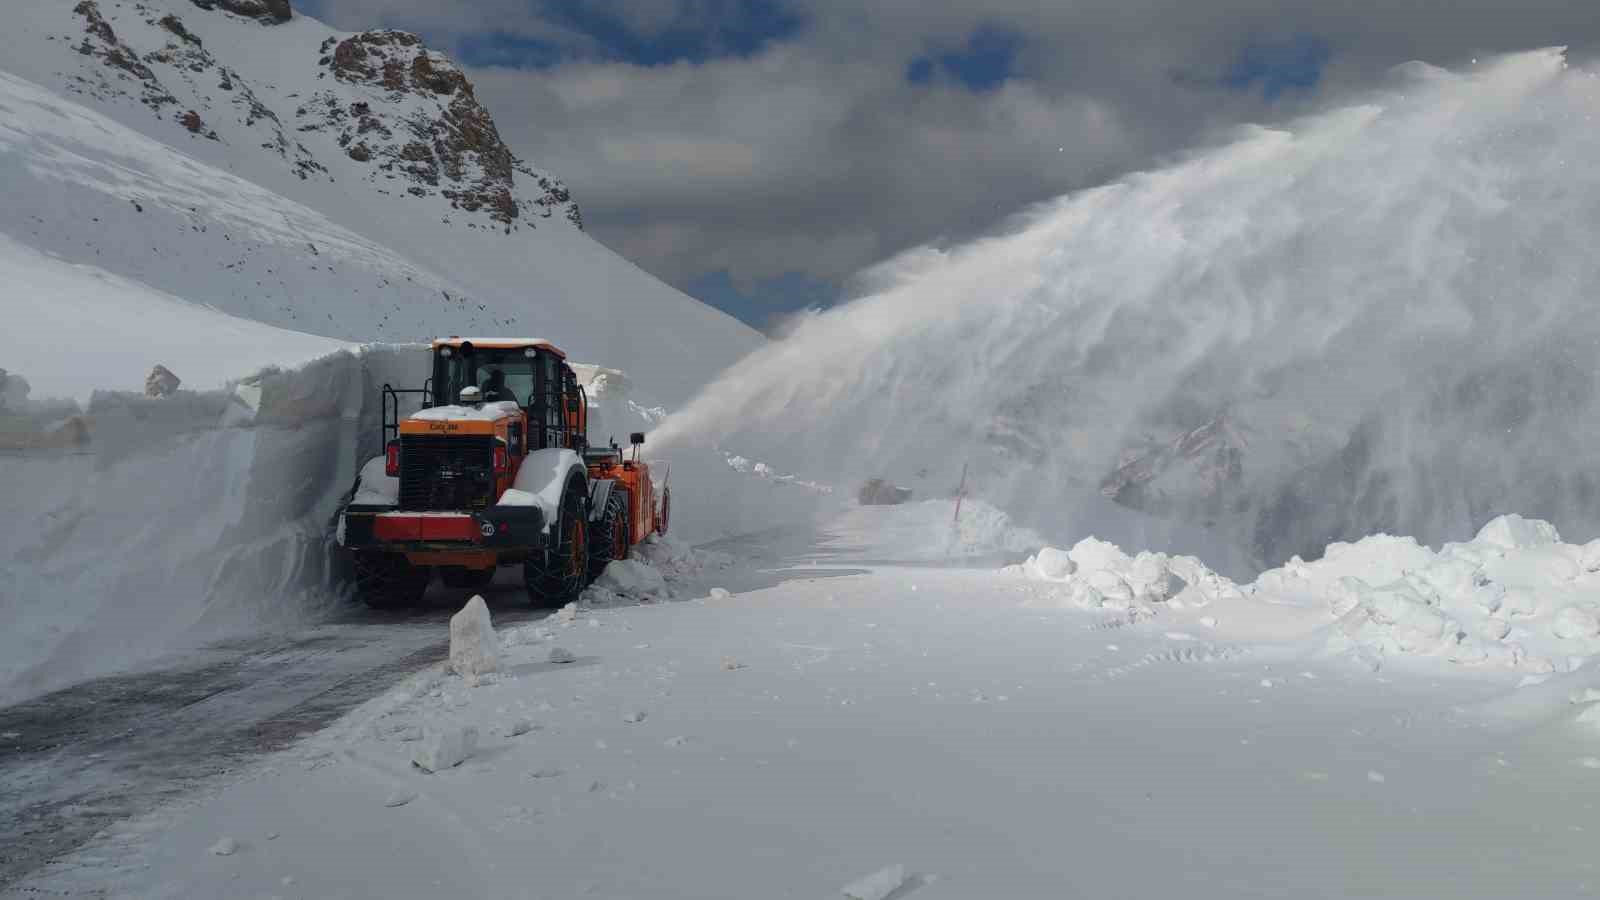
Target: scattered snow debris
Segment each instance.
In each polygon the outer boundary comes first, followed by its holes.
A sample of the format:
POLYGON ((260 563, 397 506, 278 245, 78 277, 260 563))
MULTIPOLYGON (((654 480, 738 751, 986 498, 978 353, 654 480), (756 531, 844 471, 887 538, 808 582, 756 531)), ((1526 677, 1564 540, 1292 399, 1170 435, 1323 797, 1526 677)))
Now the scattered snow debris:
POLYGON ((884 900, 904 885, 906 880, 904 866, 896 864, 883 869, 842 888, 841 895, 849 900, 884 900))
POLYGON ((719 601, 728 599, 732 596, 728 590, 719 587, 717 588, 712 588, 709 592, 710 599, 719 601))
POLYGON ((280 833, 274 832, 270 832, 265 835, 266 840, 271 841, 278 839, 280 833))
POLYGON ((231 856, 239 849, 239 845, 235 839, 225 836, 216 841, 209 849, 210 854, 217 856, 231 856))
POLYGON ((548 656, 548 662, 556 664, 567 664, 575 662, 577 658, 572 651, 562 647, 557 646, 550 649, 548 656))
POLYGON ((564 774, 563 770, 553 767, 542 767, 529 773, 530 778, 541 780, 556 778, 564 774))
POLYGON ((592 780, 588 788, 588 793, 596 793, 604 790, 605 786, 604 782, 597 780, 592 780))
POLYGON ((419 726, 411 725, 400 727, 396 734, 397 740, 404 742, 412 742, 421 740, 423 736, 422 730, 419 726))
POLYGON ((1260 682, 1260 686, 1266 688, 1271 688, 1275 685, 1272 679, 1268 678, 1269 679, 1262 679, 1260 682))
POLYGON ((1200 624, 1205 627, 1214 629, 1218 626, 1218 621, 1215 617, 1207 616, 1199 619, 1200 624))
POLYGON ((735 658, 731 657, 723 657, 721 665, 723 670, 730 671, 746 668, 746 665, 735 658))
POLYGON ((1586 768, 1593 769, 1600 769, 1600 758, 1591 757, 1584 757, 1579 760, 1580 765, 1586 768))
POLYGON ((630 724, 635 724, 642 723, 648 716, 647 712, 642 710, 636 710, 626 713, 623 717, 623 722, 630 724))
POLYGON ((1367 774, 1367 778, 1370 782, 1380 784, 1386 782, 1386 776, 1380 772, 1374 771, 1369 771, 1367 774))
POLYGON ((474 595, 450 621, 450 668, 470 685, 476 685, 481 676, 498 671, 500 649, 488 609, 481 595, 474 595))
POLYGON ((533 730, 534 726, 530 720, 524 718, 515 720, 509 727, 507 732, 509 736, 520 736, 528 733, 533 730))
POLYGON ((674 736, 667 739, 663 742, 664 746, 671 748, 675 748, 683 746, 688 742, 687 736, 674 736))
POLYGON ((385 799, 383 804, 385 807, 392 808, 404 806, 416 799, 417 795, 415 792, 407 791, 397 791, 392 793, 385 799))
POLYGON ((12 731, 7 731, 0 734, 0 738, 7 739, 17 739, 21 737, 20 732, 12 731))
POLYGON ((475 727, 448 727, 429 734, 413 756, 413 764, 426 772, 434 773, 457 766, 476 752, 478 733, 475 727))
POLYGON ((557 621, 564 624, 570 624, 575 620, 578 612, 577 604, 574 602, 569 602, 560 608, 555 615, 557 621))

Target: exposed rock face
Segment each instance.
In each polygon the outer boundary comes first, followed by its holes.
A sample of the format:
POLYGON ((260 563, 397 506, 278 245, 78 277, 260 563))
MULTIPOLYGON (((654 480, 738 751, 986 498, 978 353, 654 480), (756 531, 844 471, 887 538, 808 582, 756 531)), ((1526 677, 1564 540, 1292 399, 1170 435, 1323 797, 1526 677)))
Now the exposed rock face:
POLYGON ((340 144, 355 161, 373 161, 386 178, 408 181, 407 191, 419 197, 437 193, 466 212, 486 211, 492 219, 506 226, 530 216, 547 218, 559 211, 581 228, 581 218, 564 185, 529 169, 505 146, 489 113, 476 99, 472 85, 449 59, 426 48, 416 35, 390 30, 362 32, 338 42, 324 42, 321 62, 338 81, 383 92, 372 99, 346 105, 332 92, 320 92, 299 112, 322 127, 337 131, 340 144), (542 194, 530 204, 517 199, 516 175, 534 179, 542 194))
POLYGON ((289 0, 191 0, 195 6, 205 10, 220 9, 241 16, 255 19, 265 24, 280 24, 293 18, 289 0))
MULTIPOLYGON (((300 179, 334 180, 354 170, 381 192, 439 199, 448 206, 446 221, 462 217, 469 228, 513 231, 559 217, 582 229, 581 213, 564 184, 520 161, 505 143, 462 71, 446 57, 428 49, 416 35, 392 30, 369 31, 304 47, 307 64, 321 66, 318 76, 327 86, 308 95, 283 95, 276 85, 251 83, 216 55, 223 43, 208 48, 173 9, 138 4, 118 7, 113 17, 121 33, 101 10, 101 0, 80 0, 72 10, 83 23, 82 37, 69 37, 78 53, 101 64, 81 66, 81 74, 64 76, 66 90, 105 101, 131 97, 191 133, 234 147, 260 147, 275 152, 300 179), (342 164, 337 176, 323 161, 342 164)), ((190 0, 196 8, 271 24, 290 20, 289 0, 190 0)))
POLYGON ((181 383, 181 379, 163 365, 157 364, 147 377, 145 385, 145 395, 154 398, 169 397, 176 392, 181 383))
POLYGON ((1126 455, 1117 469, 1101 482, 1101 493, 1122 505, 1150 512, 1170 512, 1164 482, 1178 482, 1178 493, 1189 499, 1197 497, 1220 502, 1225 489, 1239 483, 1243 469, 1243 455, 1248 444, 1226 416, 1222 415, 1155 448, 1126 455))

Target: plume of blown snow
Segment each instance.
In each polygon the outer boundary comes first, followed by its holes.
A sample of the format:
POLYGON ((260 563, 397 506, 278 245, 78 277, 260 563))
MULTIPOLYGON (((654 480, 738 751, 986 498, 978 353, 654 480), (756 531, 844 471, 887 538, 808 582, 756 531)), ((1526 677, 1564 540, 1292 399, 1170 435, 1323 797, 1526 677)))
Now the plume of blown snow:
POLYGON ((1172 166, 1054 201, 1028 213, 1007 233, 950 250, 917 249, 869 273, 870 294, 846 306, 796 322, 791 332, 733 367, 651 437, 657 447, 702 440, 840 483, 897 469, 929 471, 954 485, 965 462, 981 492, 1032 525, 1193 552, 1195 543, 1220 541, 1257 568, 1377 530, 1411 534, 1429 543, 1470 536, 1475 522, 1512 509, 1553 521, 1565 534, 1593 535, 1600 523, 1600 411, 1594 408, 1600 321, 1592 312, 1600 274, 1593 236, 1600 227, 1600 76, 1553 49, 1508 56, 1457 73, 1414 63, 1397 70, 1387 90, 1281 128, 1252 128, 1172 166), (1118 468, 1219 420, 1237 464, 1206 470, 1205 460, 1178 459, 1129 493, 1106 488, 1118 468), (1166 535, 1129 534, 1129 520, 1166 535))

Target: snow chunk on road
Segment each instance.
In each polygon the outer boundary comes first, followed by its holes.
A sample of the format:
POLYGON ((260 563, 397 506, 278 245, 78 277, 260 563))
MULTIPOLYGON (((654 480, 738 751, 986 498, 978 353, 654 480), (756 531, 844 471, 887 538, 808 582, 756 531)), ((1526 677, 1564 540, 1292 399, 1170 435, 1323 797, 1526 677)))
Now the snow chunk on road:
POLYGON ((1516 550, 1560 543, 1560 537, 1554 526, 1547 522, 1535 519, 1527 519, 1514 514, 1499 517, 1486 524, 1475 537, 1474 543, 1491 545, 1507 550, 1516 550))
POLYGON ((429 734, 413 756, 413 764, 429 773, 436 773, 459 765, 476 752, 478 735, 476 727, 450 727, 429 734))
POLYGON ((898 864, 886 868, 851 884, 841 890, 842 896, 848 900, 884 900, 905 884, 906 876, 904 866, 898 864))
POLYGON ((208 852, 216 856, 232 856, 238 849, 238 845, 237 841, 230 837, 223 837, 210 847, 208 852))
POLYGON ((490 613, 481 595, 474 595, 450 621, 450 664, 452 671, 462 676, 469 684, 476 685, 480 676, 498 671, 500 646, 492 624, 490 613))
POLYGON ((598 587, 618 595, 637 599, 664 595, 667 588, 665 578, 656 568, 634 559, 611 561, 594 584, 598 587))

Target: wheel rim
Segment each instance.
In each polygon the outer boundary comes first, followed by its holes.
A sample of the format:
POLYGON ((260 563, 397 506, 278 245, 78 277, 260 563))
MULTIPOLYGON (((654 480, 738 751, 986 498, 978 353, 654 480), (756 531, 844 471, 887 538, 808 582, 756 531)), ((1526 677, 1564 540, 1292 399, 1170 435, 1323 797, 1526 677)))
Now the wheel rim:
POLYGON ((585 529, 581 520, 574 518, 571 524, 569 532, 569 543, 570 549, 568 561, 568 577, 578 579, 582 577, 586 558, 585 547, 585 529))

